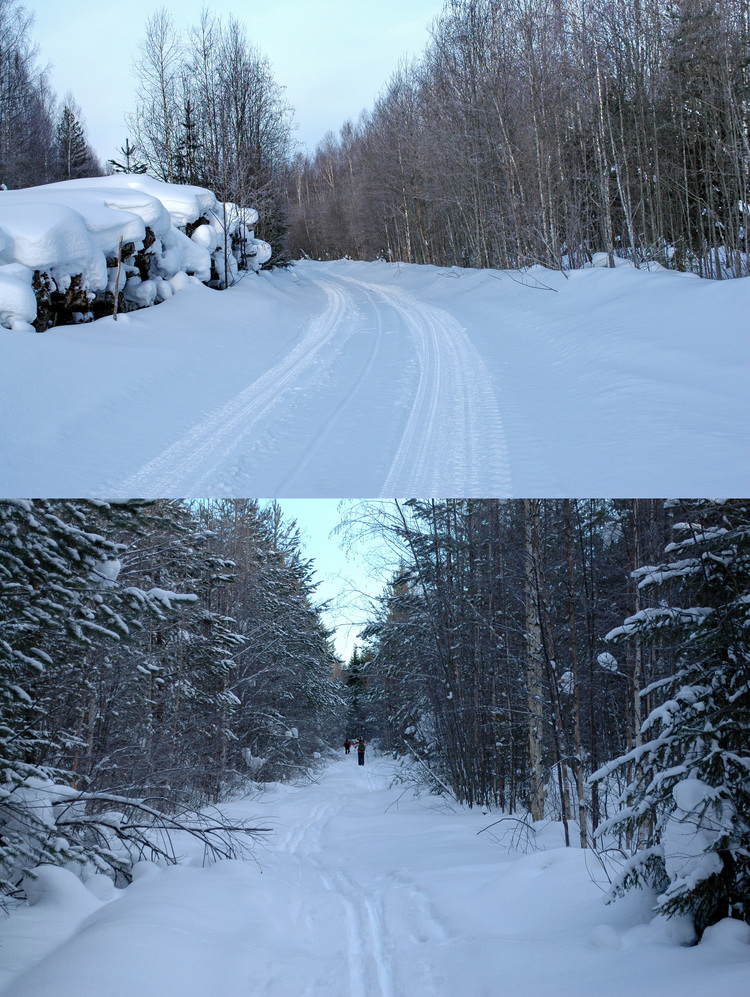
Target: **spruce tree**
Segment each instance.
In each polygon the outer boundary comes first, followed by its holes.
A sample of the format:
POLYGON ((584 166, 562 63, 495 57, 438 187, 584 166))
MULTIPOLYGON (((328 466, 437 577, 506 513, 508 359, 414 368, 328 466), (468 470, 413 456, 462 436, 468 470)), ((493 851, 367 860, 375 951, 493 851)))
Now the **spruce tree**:
POLYGON ((270 779, 286 778, 310 766, 338 737, 342 700, 333 676, 335 659, 328 632, 321 622, 320 609, 314 602, 313 564, 303 556, 297 525, 284 522, 277 504, 262 508, 257 501, 236 499, 207 504, 201 508, 201 514, 216 537, 215 549, 231 557, 236 566, 237 583, 217 593, 213 608, 232 617, 244 642, 234 656, 235 665, 228 691, 237 696, 230 758, 239 772, 250 770, 255 778, 270 779))
POLYGON ((612 641, 632 639, 659 647, 662 655, 675 654, 674 672, 642 691, 644 702, 655 703, 642 727, 643 743, 591 776, 600 783, 615 775, 626 779, 618 813, 599 828, 598 835, 612 830, 627 833, 636 848, 612 890, 615 896, 637 885, 657 890, 656 910, 666 915, 687 914, 693 918, 698 936, 708 926, 727 916, 750 921, 750 502, 737 500, 672 503, 675 540, 666 547, 667 559, 661 564, 637 568, 633 575, 642 590, 651 590, 659 601, 640 610, 607 636, 612 641))
POLYGON ((130 139, 126 137, 125 143, 118 151, 122 157, 122 162, 112 159, 107 161, 115 173, 138 174, 144 174, 147 170, 147 165, 139 161, 135 156, 138 151, 138 147, 130 143, 130 139))
POLYGON ((365 663, 356 645, 349 660, 344 679, 349 701, 346 728, 351 736, 371 736, 368 727, 368 718, 365 704, 366 696, 366 677, 363 670, 365 663))
POLYGON ((80 112, 73 101, 69 99, 65 102, 57 130, 57 150, 60 178, 66 180, 100 175, 102 171, 86 139, 83 127, 78 116, 80 112))
POLYGON ((0 501, 0 826, 0 889, 11 892, 27 870, 41 863, 63 864, 74 860, 83 862, 90 853, 86 843, 61 834, 55 823, 76 794, 77 776, 60 761, 76 738, 75 728, 58 715, 71 689, 79 689, 87 682, 91 651, 103 641, 114 644, 127 638, 149 611, 164 616, 170 594, 155 594, 117 584, 124 545, 104 536, 117 530, 131 533, 138 528, 139 508, 133 504, 114 506, 94 501, 0 501))

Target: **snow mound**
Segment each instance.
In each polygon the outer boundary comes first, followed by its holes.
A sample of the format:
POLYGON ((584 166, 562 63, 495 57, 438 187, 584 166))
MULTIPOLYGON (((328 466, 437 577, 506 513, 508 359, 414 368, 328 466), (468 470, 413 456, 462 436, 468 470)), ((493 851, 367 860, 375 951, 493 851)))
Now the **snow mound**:
POLYGON ((0 201, 0 325, 9 329, 42 331, 57 323, 66 324, 113 313, 115 293, 122 294, 120 309, 144 308, 164 300, 187 284, 185 275, 218 287, 235 281, 239 269, 259 270, 271 257, 271 246, 253 236, 258 212, 218 201, 213 192, 201 187, 166 183, 144 176, 117 174, 3 192, 0 201))
POLYGON ((608 950, 616 950, 622 948, 622 939, 615 929, 609 925, 602 924, 595 927, 589 934, 589 944, 596 948, 608 950))
MULTIPOLYGON (((11 917, 0 918, 0 952, 2 956, 0 967, 0 989, 4 992, 10 981, 35 965, 72 937, 83 923, 102 906, 102 901, 71 872, 60 867, 40 866, 34 870, 34 878, 26 876, 22 884, 29 900, 29 906, 16 908, 11 917)), ((66 992, 64 982, 58 993, 66 992)))
MULTIPOLYGON (((591 263, 587 266, 595 268, 610 268, 610 262, 609 254, 604 252, 597 252, 592 255, 591 263)), ((653 260, 648 260, 640 263, 639 268, 649 271, 663 271, 667 269, 657 261, 653 260)), ((637 265, 630 259, 613 255, 612 259, 614 268, 629 267, 633 268, 637 265)))
POLYGON ((85 887, 96 899, 107 902, 117 897, 113 881, 107 876, 100 874, 95 874, 84 880, 85 887))
POLYGON ((7 328, 23 331, 34 331, 32 324, 37 312, 37 302, 29 281, 24 279, 23 268, 16 266, 0 266, 0 324, 7 328))
POLYGON ((702 938, 702 945, 723 949, 730 948, 739 948, 750 945, 750 923, 731 918, 725 918, 706 928, 702 938))
POLYGON ((91 893, 73 873, 61 867, 45 865, 36 868, 32 876, 24 877, 23 886, 30 907, 41 906, 65 909, 71 904, 92 909, 96 906, 91 903, 91 893))

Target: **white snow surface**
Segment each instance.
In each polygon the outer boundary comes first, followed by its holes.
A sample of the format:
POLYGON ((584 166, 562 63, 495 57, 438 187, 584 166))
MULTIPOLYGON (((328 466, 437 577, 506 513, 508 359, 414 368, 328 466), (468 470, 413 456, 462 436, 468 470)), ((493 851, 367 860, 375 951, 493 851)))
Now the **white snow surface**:
POLYGON ((592 268, 565 274, 536 267, 524 273, 345 261, 323 263, 305 261, 288 270, 249 274, 236 286, 220 293, 184 278, 181 292, 153 308, 35 335, 0 329, 0 494, 7 496, 211 496, 249 494, 279 497, 677 495, 750 493, 750 391, 750 278, 712 282, 678 272, 592 268))
POLYGON ((501 815, 461 808, 393 782, 397 763, 376 756, 359 768, 353 754, 334 762, 306 787, 272 787, 261 795, 223 807, 233 817, 275 828, 252 862, 225 861, 203 869, 200 856, 187 851, 184 865, 163 869, 141 862, 133 885, 118 891, 99 875, 83 884, 68 871, 43 867, 32 894, 34 906, 17 910, 0 924, 0 984, 2 997, 165 997, 434 997, 623 997, 714 996, 746 993, 750 970, 749 926, 724 920, 707 932, 705 942, 689 948, 693 930, 681 919, 653 918, 646 895, 634 895, 608 907, 602 902, 602 868, 586 851, 563 847, 559 824, 536 824, 535 849, 514 850, 516 822, 508 821, 483 831, 501 815))

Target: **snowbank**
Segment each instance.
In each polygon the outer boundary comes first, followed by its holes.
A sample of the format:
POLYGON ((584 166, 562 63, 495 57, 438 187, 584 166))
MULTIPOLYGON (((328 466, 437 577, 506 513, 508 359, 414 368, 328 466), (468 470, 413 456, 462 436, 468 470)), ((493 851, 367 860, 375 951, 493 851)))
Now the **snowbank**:
POLYGON ((257 271, 272 255, 268 244, 253 237, 258 212, 222 203, 206 188, 168 184, 141 175, 117 174, 111 176, 74 180, 20 190, 3 191, 0 198, 0 324, 8 329, 43 331, 58 322, 64 324, 99 317, 113 312, 115 292, 120 296, 120 310, 145 307, 164 300, 193 280, 219 286, 233 281, 240 267, 257 271), (120 245, 122 251, 119 281, 117 276, 120 245))

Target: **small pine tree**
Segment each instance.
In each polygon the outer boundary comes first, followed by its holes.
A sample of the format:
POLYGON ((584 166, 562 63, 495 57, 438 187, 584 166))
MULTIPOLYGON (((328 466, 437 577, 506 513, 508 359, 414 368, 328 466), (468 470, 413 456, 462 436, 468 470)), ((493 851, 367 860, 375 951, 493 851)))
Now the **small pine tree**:
POLYGON ((107 161, 115 173, 136 174, 144 174, 147 170, 147 165, 141 162, 136 158, 137 146, 131 144, 129 138, 126 137, 125 143, 118 151, 122 157, 122 162, 112 159, 107 161))
POLYGON ((366 663, 355 645, 347 667, 344 680, 347 691, 348 705, 348 712, 346 726, 352 736, 359 736, 368 733, 367 710, 365 705, 367 680, 363 670, 366 663))
POLYGON ((697 934, 726 915, 750 921, 750 504, 744 501, 696 501, 673 506, 683 514, 673 528, 677 539, 667 547, 668 560, 659 565, 638 568, 633 574, 641 588, 655 590, 662 598, 658 605, 643 609, 607 636, 614 641, 631 638, 675 650, 677 666, 674 674, 651 685, 641 695, 660 699, 642 726, 644 742, 591 777, 600 782, 616 772, 625 776, 626 786, 619 800, 621 810, 598 829, 598 836, 612 829, 628 833, 636 848, 612 891, 616 896, 635 886, 648 886, 658 891, 656 910, 666 915, 687 914, 693 918, 697 934))

